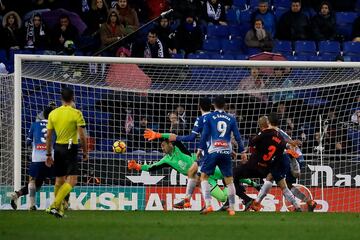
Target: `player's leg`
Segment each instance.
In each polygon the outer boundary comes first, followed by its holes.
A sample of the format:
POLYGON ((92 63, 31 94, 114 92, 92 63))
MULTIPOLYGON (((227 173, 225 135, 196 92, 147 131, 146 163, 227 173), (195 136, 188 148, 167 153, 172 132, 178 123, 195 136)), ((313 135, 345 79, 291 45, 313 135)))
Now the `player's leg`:
POLYGON ((203 196, 205 203, 205 207, 201 212, 202 214, 206 214, 213 211, 211 204, 210 184, 209 184, 208 180, 210 175, 213 175, 216 167, 216 155, 217 154, 213 153, 209 155, 208 156, 203 163, 201 169, 201 187, 203 196))
POLYGON ((70 150, 67 145, 60 145, 56 144, 54 148, 54 169, 56 177, 54 192, 55 198, 53 202, 50 207, 50 213, 58 217, 63 217, 64 213, 63 207, 62 203, 64 199, 70 192, 77 182, 77 176, 79 172, 78 162, 77 157, 77 145, 72 145, 70 150))
POLYGON ((225 187, 223 190, 218 186, 217 181, 210 176, 208 180, 208 181, 210 185, 211 186, 210 191, 211 196, 218 200, 219 201, 223 203, 227 201, 228 193, 228 189, 225 187))
POLYGON ((286 183, 286 182, 285 178, 282 179, 278 181, 277 180, 277 184, 281 189, 286 200, 287 200, 295 207, 295 211, 302 211, 300 206, 297 202, 294 195, 293 194, 289 189, 286 183))
POLYGON ((17 202, 20 197, 28 194, 28 184, 24 185, 26 186, 23 186, 20 190, 12 192, 10 196, 11 200, 10 203, 11 207, 15 210, 17 209, 17 202))
POLYGON ((240 179, 240 182, 243 183, 248 184, 246 185, 254 187, 257 191, 260 191, 261 187, 262 186, 251 179, 250 178, 246 178, 244 179, 240 179))
POLYGON ((245 193, 246 191, 245 187, 241 184, 241 179, 247 178, 247 176, 249 176, 250 172, 248 168, 248 164, 240 164, 233 169, 234 185, 235 185, 236 195, 242 199, 245 206, 249 205, 249 203, 251 203, 253 199, 251 198, 245 193))
POLYGON ((292 184, 296 183, 296 178, 290 173, 289 172, 286 176, 286 182, 288 186, 288 187, 296 198, 300 199, 303 202, 307 204, 307 208, 309 212, 313 212, 317 205, 317 203, 309 197, 307 196, 303 193, 295 186, 292 184))
POLYGON ((29 193, 29 209, 32 210, 36 210, 35 202, 36 186, 36 179, 31 177, 30 177, 28 185, 29 193))
POLYGON ((270 175, 269 173, 264 182, 264 183, 261 188, 255 200, 254 201, 252 208, 256 211, 261 210, 257 208, 259 207, 262 208, 261 203, 262 201, 270 190, 273 184, 273 181, 271 173, 270 175))
POLYGON ((224 177, 224 181, 228 189, 228 193, 229 205, 228 211, 229 215, 235 215, 234 207, 235 205, 235 199, 236 191, 234 183, 233 173, 232 168, 232 164, 231 155, 229 154, 217 154, 216 162, 220 169, 224 177))
POLYGON ((276 159, 271 166, 270 172, 273 178, 277 184, 281 189, 284 197, 287 200, 295 207, 295 211, 301 211, 300 205, 297 202, 294 195, 293 194, 289 189, 286 182, 286 174, 290 172, 290 159, 288 155, 284 153, 281 157, 276 159))
POLYGON ((198 171, 198 164, 196 160, 189 169, 187 174, 188 178, 186 189, 186 194, 184 199, 174 205, 173 207, 178 209, 189 208, 191 207, 191 205, 190 201, 193 193, 199 181, 199 177, 197 173, 198 171))

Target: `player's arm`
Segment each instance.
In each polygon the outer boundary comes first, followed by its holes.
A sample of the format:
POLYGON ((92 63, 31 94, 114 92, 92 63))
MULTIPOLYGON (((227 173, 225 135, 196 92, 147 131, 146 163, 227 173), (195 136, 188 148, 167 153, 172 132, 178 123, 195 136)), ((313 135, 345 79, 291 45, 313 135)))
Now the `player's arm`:
POLYGON ((243 142, 242 141, 241 137, 236 121, 233 121, 232 124, 232 131, 234 135, 234 137, 238 145, 238 152, 242 153, 241 154, 241 157, 242 161, 247 161, 247 157, 243 142))
POLYGON ((128 168, 129 170, 146 171, 153 171, 164 168, 169 166, 169 156, 167 155, 165 155, 161 160, 152 164, 144 164, 142 165, 136 162, 136 160, 130 160, 128 163, 128 168))
POLYGON ((81 146, 82 146, 83 156, 83 160, 86 161, 88 160, 88 151, 87 144, 86 127, 85 129, 86 124, 82 114, 80 110, 79 113, 77 120, 77 129, 80 140, 81 146))
POLYGON ((233 120, 232 127, 232 131, 234 135, 234 137, 238 145, 238 152, 242 153, 245 150, 244 145, 242 141, 240 133, 238 127, 235 120, 234 122, 233 120))
POLYGON ((88 160, 88 152, 87 143, 86 130, 84 126, 80 126, 82 127, 78 127, 78 132, 80 140, 81 146, 82 146, 83 158, 84 161, 88 160))
POLYGON ((52 149, 53 141, 52 141, 54 133, 54 127, 52 121, 52 114, 50 113, 48 117, 47 129, 46 146, 46 158, 47 156, 45 163, 46 166, 51 167, 54 163, 54 161, 52 157, 52 149))
POLYGON ((200 120, 198 117, 195 122, 192 130, 190 134, 188 135, 180 136, 176 136, 176 141, 186 142, 190 142, 195 140, 197 136, 201 133, 202 129, 203 123, 199 122, 200 120))
POLYGON ((52 148, 53 140, 52 142, 54 131, 55 130, 47 128, 49 129, 47 129, 46 146, 46 158, 47 156, 46 163, 45 161, 46 166, 51 167, 53 165, 54 161, 52 157, 52 148))
POLYGON ((176 141, 176 135, 172 133, 162 133, 156 132, 151 129, 147 129, 144 131, 144 135, 143 135, 145 139, 150 141, 161 138, 165 139, 169 139, 171 141, 176 141))
POLYGON ((209 124, 210 122, 206 120, 204 120, 204 125, 203 130, 201 135, 199 148, 197 154, 197 159, 200 159, 202 152, 203 151, 207 150, 207 146, 206 142, 210 135, 210 128, 209 124))

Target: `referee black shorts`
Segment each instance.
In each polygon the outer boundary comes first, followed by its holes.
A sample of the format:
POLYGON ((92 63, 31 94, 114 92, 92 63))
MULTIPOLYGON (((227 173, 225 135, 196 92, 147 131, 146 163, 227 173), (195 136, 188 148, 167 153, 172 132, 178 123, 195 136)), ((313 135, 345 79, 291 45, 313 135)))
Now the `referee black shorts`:
POLYGON ((76 144, 72 144, 70 150, 68 144, 55 144, 54 149, 54 165, 55 175, 56 177, 60 177, 74 175, 79 175, 80 171, 79 172, 78 153, 78 145, 76 144))

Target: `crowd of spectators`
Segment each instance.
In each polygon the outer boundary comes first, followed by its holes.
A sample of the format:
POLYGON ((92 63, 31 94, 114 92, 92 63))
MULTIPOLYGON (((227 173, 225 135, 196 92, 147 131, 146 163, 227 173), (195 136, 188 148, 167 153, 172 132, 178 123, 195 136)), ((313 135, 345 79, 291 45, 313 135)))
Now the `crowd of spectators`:
MULTIPOLYGON (((207 31, 209 25, 227 26, 240 29, 241 34, 237 38, 243 42, 244 48, 255 49, 259 52, 273 50, 274 39, 295 41, 300 40, 344 40, 344 36, 338 33, 337 28, 336 12, 343 11, 353 12, 356 8, 358 2, 353 0, 333 1, 322 1, 296 0, 282 1, 288 5, 275 5, 277 1, 265 0, 254 1, 210 0, 86 0, 79 1, 41 0, 26 1, 14 0, 0 0, 0 18, 2 22, 0 48, 6 50, 9 58, 10 50, 28 49, 38 51, 44 54, 77 54, 92 55, 100 49, 112 45, 107 50, 99 53, 106 56, 115 56, 118 48, 123 47, 127 48, 132 56, 158 58, 175 56, 180 53, 184 56, 201 51, 204 39, 209 38, 207 31), (160 18, 142 31, 137 31, 143 25, 170 8, 174 9, 173 13, 160 18), (59 15, 51 14, 47 11, 59 9, 66 9, 59 15), (231 10, 236 14, 235 19, 229 19, 231 10), (78 20, 85 23, 85 29, 79 27, 78 20), (54 17, 58 18, 57 23, 53 25, 54 17), (80 19, 74 18, 73 13, 77 14, 80 19), (124 38, 119 44, 112 44, 124 38)), ((360 36, 360 17, 354 21, 351 40, 357 41, 360 36)))
MULTIPOLYGON (((0 0, 0 18, 2 22, 1 30, 0 49, 4 49, 7 55, 7 59, 11 59, 11 54, 19 50, 26 50, 48 54, 59 54, 72 55, 78 53, 92 55, 100 49, 112 45, 106 50, 99 54, 106 56, 163 58, 181 54, 185 56, 203 50, 203 42, 211 37, 207 31, 209 26, 230 27, 241 29, 239 36, 229 36, 242 42, 246 48, 262 51, 272 51, 275 39, 292 41, 303 40, 311 40, 315 41, 330 40, 344 41, 344 37, 339 34, 336 27, 336 12, 355 12, 357 1, 352 0, 332 1, 289 0, 287 6, 279 6, 273 5, 276 1, 261 0, 257 1, 245 1, 243 6, 235 5, 240 1, 224 0, 86 0, 79 1, 67 0, 35 0, 31 1, 9 0, 0 0), (148 27, 138 31, 145 24, 170 8, 174 9, 172 14, 161 17, 148 27), (58 9, 66 9, 57 15, 49 14, 50 10, 54 12, 58 9), (229 19, 229 12, 235 12, 235 19, 229 19), (85 28, 80 28, 79 21, 85 22, 85 28), (124 38, 119 44, 112 44, 124 38), (71 14, 76 12, 78 19, 71 14), (244 19, 244 13, 249 14, 244 19)), ((183 105, 169 112, 166 130, 179 134, 186 133, 192 121, 183 105)), ((310 146, 319 139, 319 135, 316 131, 310 145, 309 136, 305 131, 300 131, 299 123, 291 117, 285 117, 286 107, 279 104, 278 110, 282 118, 282 125, 290 135, 302 138, 310 146)), ((243 90, 266 88, 267 81, 256 68, 250 70, 248 78, 239 82, 239 88, 243 90)), ((266 105, 268 101, 279 102, 293 99, 293 92, 283 92, 279 95, 257 93, 252 96, 266 105)), ((149 125, 149 119, 142 119, 137 123, 133 123, 133 112, 126 112, 127 132, 139 131, 149 125)), ((287 77, 289 69, 274 69, 273 76, 280 79, 280 88, 292 87, 292 82, 287 77)), ((360 41, 360 17, 354 20, 350 41, 360 41)), ((340 151, 346 148, 343 138, 335 137, 328 141, 331 148, 340 151)), ((339 135, 333 128, 337 113, 329 116, 331 123, 326 137, 339 135)), ((355 125, 359 123, 359 111, 352 111, 350 120, 355 125)), ((7 72, 4 68, 2 63, 0 72, 7 72)))

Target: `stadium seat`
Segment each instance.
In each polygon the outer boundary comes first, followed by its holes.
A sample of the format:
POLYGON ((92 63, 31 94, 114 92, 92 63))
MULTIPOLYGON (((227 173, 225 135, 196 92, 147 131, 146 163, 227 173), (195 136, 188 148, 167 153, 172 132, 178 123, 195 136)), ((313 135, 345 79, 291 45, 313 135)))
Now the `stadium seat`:
POLYGON ((336 15, 336 28, 337 34, 343 35, 344 36, 346 40, 350 40, 352 32, 352 25, 354 21, 357 17, 357 13, 355 12, 337 12, 336 15))
POLYGON ((231 37, 232 38, 239 37, 244 38, 246 33, 251 29, 251 24, 249 22, 245 22, 238 25, 230 25, 229 28, 229 34, 231 37))
POLYGON ((298 55, 317 55, 316 50, 316 45, 314 41, 296 41, 294 45, 295 54, 298 55))
POLYGON ((309 56, 304 55, 296 56, 289 55, 285 56, 287 60, 292 61, 308 61, 309 56))
POLYGON ((249 23, 251 22, 251 16, 252 12, 249 10, 243 10, 245 11, 240 11, 240 23, 243 24, 246 22, 249 23))
POLYGON ((288 10, 290 8, 291 4, 291 0, 273 0, 273 6, 276 10, 280 9, 284 9, 288 10))
POLYGON ((229 31, 228 26, 216 25, 208 25, 207 28, 207 36, 208 38, 215 37, 219 37, 221 38, 228 37, 229 33, 229 31))
POLYGON ((208 51, 215 52, 219 52, 220 50, 220 41, 217 39, 209 38, 211 39, 208 39, 204 40, 203 45, 203 50, 208 51))
POLYGON ((317 56, 309 56, 308 60, 311 61, 334 61, 334 60, 336 56, 335 54, 335 56, 331 55, 324 55, 320 56, 321 55, 317 56))
POLYGON ((250 56, 256 54, 260 53, 263 51, 259 48, 246 48, 245 52, 250 56))
POLYGON ((259 0, 249 0, 249 5, 250 9, 253 9, 254 10, 258 8, 258 6, 259 0))
POLYGON ((236 9, 228 9, 227 13, 226 14, 226 19, 228 23, 228 24, 232 25, 230 24, 239 24, 238 17, 236 11, 236 9))
POLYGON ((278 53, 280 53, 286 55, 293 55, 292 44, 290 41, 283 41, 277 40, 279 41, 275 41, 274 44, 273 52, 278 53))
POLYGON ((340 48, 340 43, 336 41, 321 41, 318 43, 319 49, 319 55, 336 55, 340 54, 341 49, 340 48))
POLYGON ((352 55, 360 55, 360 42, 355 42, 347 41, 349 42, 344 42, 343 45, 343 55, 351 56, 352 55))
POLYGON ((277 8, 279 9, 276 9, 274 13, 276 18, 277 23, 278 22, 283 14, 289 10, 290 9, 281 8, 277 8))
POLYGON ((230 53, 235 54, 240 53, 242 52, 241 47, 242 44, 240 39, 235 39, 229 40, 225 39, 221 41, 221 49, 226 53, 230 53))
POLYGON ((206 53, 192 53, 188 54, 188 59, 210 59, 210 56, 206 53))
POLYGON ((230 54, 214 54, 210 55, 210 58, 213 59, 218 59, 229 60, 233 60, 235 59, 234 55, 230 54))
POLYGON ((239 54, 235 56, 235 59, 238 60, 248 60, 248 56, 243 54, 239 54))
POLYGON ((175 54, 171 54, 171 58, 178 59, 184 59, 185 57, 186 56, 182 53, 179 53, 175 54))
POLYGON ((233 6, 238 8, 241 9, 245 9, 246 7, 246 0, 233 0, 233 6))
POLYGON ((0 49, 0 62, 1 62, 5 64, 7 63, 7 54, 5 49, 0 49))
MULTIPOLYGON (((351 62, 360 62, 360 56, 352 56, 350 57, 349 57, 351 62)), ((345 61, 346 61, 346 60, 344 57, 345 61)))

